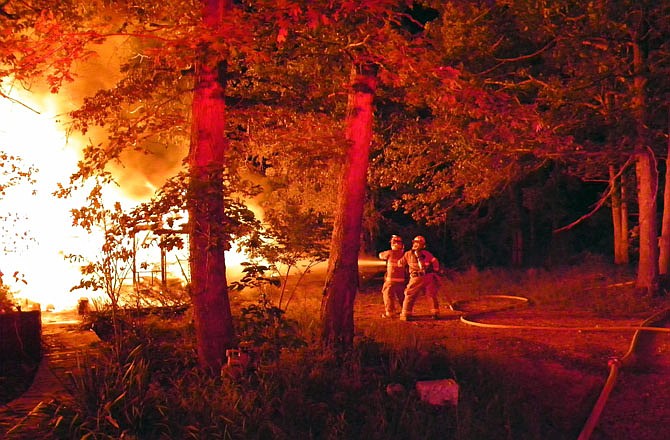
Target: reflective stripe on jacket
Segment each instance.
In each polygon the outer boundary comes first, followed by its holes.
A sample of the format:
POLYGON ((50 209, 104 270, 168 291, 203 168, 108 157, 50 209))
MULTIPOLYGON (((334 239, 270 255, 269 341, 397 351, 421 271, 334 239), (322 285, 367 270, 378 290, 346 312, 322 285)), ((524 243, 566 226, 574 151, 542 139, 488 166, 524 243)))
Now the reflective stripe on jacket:
POLYGON ((439 269, 439 262, 429 251, 425 250, 413 251, 415 250, 410 250, 405 252, 402 258, 397 262, 400 267, 407 265, 409 268, 410 277, 412 274, 419 275, 423 275, 428 272, 437 272, 439 269))
POLYGON ((403 249, 392 250, 394 249, 390 249, 379 253, 379 258, 387 262, 386 268, 385 280, 389 281, 404 282, 406 278, 405 274, 405 270, 404 266, 399 266, 397 261, 403 257, 403 249))

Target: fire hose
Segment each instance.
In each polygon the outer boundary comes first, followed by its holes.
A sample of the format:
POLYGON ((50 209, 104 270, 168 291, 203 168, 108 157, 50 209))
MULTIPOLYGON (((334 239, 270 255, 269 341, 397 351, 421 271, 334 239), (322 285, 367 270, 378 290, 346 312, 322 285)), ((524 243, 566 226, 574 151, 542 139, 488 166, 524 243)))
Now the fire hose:
POLYGON ((596 427, 612 390, 615 384, 620 368, 633 354, 640 336, 644 332, 670 333, 670 328, 652 326, 661 319, 670 317, 670 310, 665 310, 657 313, 647 319, 639 326, 615 326, 601 327, 597 326, 577 327, 515 325, 483 323, 476 321, 474 317, 494 312, 513 309, 525 306, 530 302, 527 298, 518 296, 500 295, 483 295, 475 300, 490 299, 505 299, 511 302, 508 306, 482 312, 467 313, 459 311, 459 307, 474 300, 461 300, 452 302, 451 307, 455 312, 461 312, 460 321, 465 324, 481 328, 502 329, 569 331, 634 331, 634 335, 628 350, 621 358, 612 358, 608 361, 609 373, 602 390, 588 418, 579 435, 578 440, 588 440, 596 427))

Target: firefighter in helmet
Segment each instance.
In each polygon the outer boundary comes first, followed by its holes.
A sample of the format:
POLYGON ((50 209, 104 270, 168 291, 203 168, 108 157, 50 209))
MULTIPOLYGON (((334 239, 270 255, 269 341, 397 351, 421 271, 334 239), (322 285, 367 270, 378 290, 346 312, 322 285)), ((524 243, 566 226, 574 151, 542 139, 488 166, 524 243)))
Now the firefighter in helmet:
POLYGON ((431 314, 435 319, 439 319, 439 309, 437 275, 440 269, 439 261, 426 249, 426 239, 422 236, 416 236, 412 242, 412 249, 404 253, 402 258, 398 261, 398 265, 402 267, 408 267, 409 271, 409 281, 404 291, 404 300, 400 316, 400 320, 411 320, 413 312, 414 305, 419 295, 425 292, 432 302, 431 314))
POLYGON ((407 278, 405 268, 398 265, 398 260, 401 259, 404 253, 404 244, 402 238, 397 235, 392 235, 390 241, 390 249, 383 251, 378 254, 379 258, 386 261, 386 271, 382 288, 382 296, 385 310, 381 317, 390 318, 397 314, 396 310, 402 306, 404 297, 403 291, 407 282, 407 278))

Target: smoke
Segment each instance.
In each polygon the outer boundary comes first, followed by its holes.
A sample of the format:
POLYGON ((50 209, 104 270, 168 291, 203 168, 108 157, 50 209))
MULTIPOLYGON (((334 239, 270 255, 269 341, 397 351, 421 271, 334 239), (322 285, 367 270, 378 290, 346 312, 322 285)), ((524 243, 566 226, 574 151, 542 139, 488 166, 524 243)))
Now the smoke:
POLYGON ((128 197, 134 200, 146 200, 154 195, 154 191, 165 183, 166 179, 175 175, 182 167, 182 160, 185 152, 172 148, 159 146, 150 150, 147 154, 134 151, 122 154, 122 163, 110 166, 110 170, 117 181, 122 183, 122 192, 128 197))
MULTIPOLYGON (((100 249, 101 237, 87 234, 82 230, 72 226, 71 210, 85 205, 84 194, 73 194, 69 199, 59 199, 52 195, 59 183, 66 184, 82 156, 82 148, 90 142, 98 143, 106 139, 104 129, 92 129, 85 137, 75 134, 66 137, 67 114, 82 104, 85 97, 93 95, 96 91, 113 86, 120 77, 119 68, 127 49, 121 40, 112 40, 100 47, 97 56, 77 66, 75 81, 64 86, 57 95, 50 93, 46 84, 31 84, 27 86, 6 80, 0 84, 3 94, 9 97, 0 98, 0 151, 21 157, 26 167, 32 167, 38 170, 32 177, 37 181, 34 185, 23 184, 9 189, 0 201, 5 215, 11 214, 23 220, 14 224, 15 230, 3 231, 2 241, 5 252, 0 257, 0 269, 5 275, 3 281, 13 289, 17 299, 40 303, 43 309, 52 304, 56 310, 74 307, 80 295, 92 296, 93 292, 69 290, 80 281, 79 265, 65 260, 65 255, 71 254, 94 255, 100 249), (19 275, 17 280, 11 276, 15 271, 19 275)), ((107 200, 123 202, 124 206, 145 200, 153 195, 153 190, 179 169, 184 152, 157 146, 150 155, 130 151, 123 156, 123 164, 111 166, 110 170, 119 184, 118 188, 109 187, 104 195, 107 200)))
MULTIPOLYGON (((159 187, 170 177, 174 176, 182 167, 182 162, 186 152, 186 147, 154 143, 153 145, 143 145, 143 151, 124 151, 119 162, 110 163, 107 170, 112 173, 124 196, 138 202, 148 200, 154 193, 155 189, 159 187)), ((96 92, 114 87, 122 77, 120 70, 122 63, 133 55, 133 49, 127 37, 114 37, 106 40, 104 44, 96 46, 96 55, 89 59, 76 65, 75 72, 75 81, 65 86, 58 95, 58 101, 62 104, 59 113, 64 117, 83 103, 85 98, 94 96, 96 92)), ((85 138, 74 132, 71 137, 73 142, 82 146, 88 143, 98 144, 106 142, 107 135, 103 127, 90 129, 85 138)))

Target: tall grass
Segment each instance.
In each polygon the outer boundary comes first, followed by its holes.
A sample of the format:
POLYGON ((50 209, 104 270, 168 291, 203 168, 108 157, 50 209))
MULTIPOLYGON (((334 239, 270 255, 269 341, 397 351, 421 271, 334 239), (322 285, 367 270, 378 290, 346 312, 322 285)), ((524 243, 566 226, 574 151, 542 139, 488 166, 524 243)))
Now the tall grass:
MULTIPOLYGON (((134 439, 439 439, 507 439, 574 438, 576 433, 556 427, 540 407, 528 401, 514 381, 507 381, 507 372, 493 361, 460 353, 456 356, 437 346, 425 346, 400 330, 384 344, 367 336, 357 336, 354 350, 343 356, 325 350, 314 340, 316 310, 307 314, 313 319, 293 320, 263 299, 255 304, 245 300, 236 317, 242 338, 255 349, 254 368, 218 377, 206 376, 197 368, 193 346, 193 330, 189 321, 151 320, 133 324, 139 327, 124 332, 123 352, 84 360, 73 380, 75 402, 54 401, 50 407, 49 438, 134 439), (458 406, 435 406, 422 401, 415 389, 416 381, 452 378, 461 386, 458 406)), ((559 308, 586 305, 610 314, 627 305, 627 300, 615 301, 611 298, 633 296, 633 292, 615 292, 606 286, 628 281, 630 275, 596 260, 575 268, 563 268, 557 271, 468 271, 453 275, 443 286, 455 300, 494 294, 529 296, 536 303, 559 308)), ((308 301, 295 301, 296 310, 308 301)))
POLYGON ((442 294, 457 299, 472 299, 487 295, 508 295, 528 298, 535 305, 558 310, 582 310, 606 316, 629 315, 633 313, 645 313, 657 307, 663 302, 663 298, 652 298, 640 294, 634 287, 635 274, 632 266, 613 266, 602 255, 584 255, 579 264, 556 267, 549 269, 540 268, 522 269, 494 269, 479 270, 473 267, 465 271, 453 274, 443 282, 442 294))
MULTIPOLYGON (((542 426, 541 416, 531 408, 520 408, 519 403, 525 400, 517 390, 505 385, 502 374, 493 366, 474 359, 453 359, 443 350, 408 346, 402 349, 396 349, 365 338, 357 339, 354 351, 342 357, 313 345, 283 350, 279 358, 271 362, 258 364, 254 370, 242 375, 224 375, 214 378, 200 372, 193 360, 185 363, 188 351, 176 353, 171 358, 155 359, 158 354, 168 352, 147 339, 147 346, 136 346, 119 365, 116 355, 83 360, 81 367, 73 378, 75 402, 53 401, 49 409, 52 416, 47 438, 116 439, 122 438, 147 439, 435 439, 541 438, 525 436, 531 426, 542 426), (454 370, 468 373, 459 375, 462 396, 458 406, 434 406, 422 401, 414 388, 417 381, 453 377, 454 370), (388 394, 387 388, 390 383, 400 388, 400 393, 388 394), (499 438, 501 429, 508 433, 499 438)), ((169 345, 169 341, 162 341, 160 345, 169 345)))
POLYGON ((355 350, 342 358, 313 346, 284 351, 276 362, 260 365, 253 371, 241 376, 224 375, 214 378, 201 373, 197 368, 183 368, 183 361, 171 366, 164 363, 159 371, 153 368, 151 359, 145 357, 147 351, 140 347, 130 352, 123 364, 115 363, 116 356, 102 357, 95 360, 95 364, 83 365, 73 380, 76 404, 54 401, 49 409, 52 415, 51 438, 226 439, 354 439, 455 438, 457 408, 433 407, 420 401, 411 388, 417 378, 443 377, 427 359, 425 353, 412 352, 394 353, 371 341, 360 341, 355 350), (387 383, 399 383, 408 391, 399 396, 390 397, 385 391, 387 383))
MULTIPOLYGON (((454 361, 445 353, 406 348, 397 352, 370 340, 359 340, 354 351, 343 359, 314 347, 285 351, 276 363, 261 366, 244 377, 210 377, 193 368, 176 367, 172 370, 155 371, 141 349, 134 350, 123 365, 114 364, 114 357, 97 360, 95 366, 84 368, 76 379, 75 405, 58 402, 51 403, 52 425, 46 438, 149 439, 414 439, 438 438, 443 439, 540 438, 548 431, 540 413, 530 404, 524 404, 524 396, 505 382, 495 367, 474 359, 454 361), (461 398, 457 407, 431 405, 422 401, 414 389, 415 382, 451 376, 454 367, 468 373, 457 378, 462 383, 461 398), (390 396, 386 391, 388 384, 399 384, 403 392, 390 396)), ((568 438, 555 433, 550 438, 568 438)))

